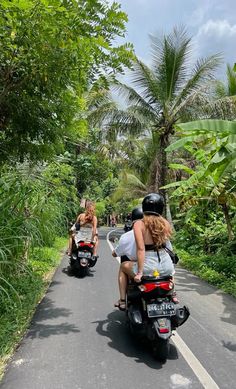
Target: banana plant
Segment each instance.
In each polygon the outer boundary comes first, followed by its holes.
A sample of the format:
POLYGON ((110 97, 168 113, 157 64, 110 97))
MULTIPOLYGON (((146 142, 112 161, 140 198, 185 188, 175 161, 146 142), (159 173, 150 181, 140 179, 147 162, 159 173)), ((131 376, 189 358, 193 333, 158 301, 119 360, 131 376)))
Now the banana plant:
POLYGON ((236 204, 236 197, 234 191, 236 180, 235 170, 236 162, 236 122, 232 122, 219 120, 202 120, 190 123, 178 124, 178 130, 182 130, 182 138, 167 148, 169 152, 177 149, 183 147, 189 151, 195 157, 198 162, 196 170, 192 170, 185 165, 171 164, 169 168, 176 169, 182 169, 190 175, 187 180, 171 183, 164 188, 178 187, 171 196, 180 196, 187 201, 194 198, 198 201, 203 200, 214 200, 221 206, 227 227, 229 240, 233 239, 233 231, 230 218, 229 205, 236 204))

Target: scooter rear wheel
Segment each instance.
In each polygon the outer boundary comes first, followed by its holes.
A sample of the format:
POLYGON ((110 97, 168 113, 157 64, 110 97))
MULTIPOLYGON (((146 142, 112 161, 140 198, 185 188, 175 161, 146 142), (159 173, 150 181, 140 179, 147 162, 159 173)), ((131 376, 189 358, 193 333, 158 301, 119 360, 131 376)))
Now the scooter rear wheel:
POLYGON ((152 341, 152 350, 154 358, 160 361, 165 362, 168 357, 169 353, 170 347, 169 339, 164 339, 158 338, 152 341))
POLYGON ((84 278, 88 273, 88 268, 87 266, 85 267, 80 267, 80 269, 78 269, 77 274, 79 278, 84 278))

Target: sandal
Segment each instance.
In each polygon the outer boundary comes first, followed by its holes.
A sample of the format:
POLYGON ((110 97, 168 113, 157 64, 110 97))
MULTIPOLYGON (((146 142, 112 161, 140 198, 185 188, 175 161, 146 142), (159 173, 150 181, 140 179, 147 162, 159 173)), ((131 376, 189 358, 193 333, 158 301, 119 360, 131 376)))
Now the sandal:
POLYGON ((125 299, 121 299, 117 301, 118 302, 113 305, 119 309, 119 310, 124 311, 126 310, 126 301, 125 299))
POLYGON ((178 300, 176 292, 173 292, 172 298, 172 302, 175 304, 179 304, 179 300, 178 300))

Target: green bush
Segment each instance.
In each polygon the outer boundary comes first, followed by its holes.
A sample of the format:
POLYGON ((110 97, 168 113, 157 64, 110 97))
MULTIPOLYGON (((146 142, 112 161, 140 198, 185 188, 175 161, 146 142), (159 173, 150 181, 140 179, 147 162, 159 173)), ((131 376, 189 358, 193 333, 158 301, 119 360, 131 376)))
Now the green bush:
POLYGON ((182 249, 178 249, 178 254, 180 258, 180 265, 191 271, 198 276, 211 284, 236 297, 236 262, 233 257, 228 257, 217 255, 205 255, 188 253, 188 252, 182 249))

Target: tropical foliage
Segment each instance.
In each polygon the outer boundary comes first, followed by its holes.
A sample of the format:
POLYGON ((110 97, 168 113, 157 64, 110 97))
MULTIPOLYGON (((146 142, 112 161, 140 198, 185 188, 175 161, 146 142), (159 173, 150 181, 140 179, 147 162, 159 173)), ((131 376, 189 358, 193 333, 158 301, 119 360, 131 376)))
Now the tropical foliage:
POLYGON ((113 41, 116 36, 122 36, 125 30, 126 14, 121 11, 118 4, 114 3, 110 6, 103 2, 98 0, 92 2, 72 0, 68 1, 32 0, 12 1, 2 0, 0 7, 0 33, 1 39, 0 62, 0 119, 1 161, 12 160, 22 161, 25 157, 35 161, 48 158, 56 151, 61 150, 63 135, 73 133, 77 134, 79 125, 75 119, 75 115, 78 109, 78 99, 91 81, 101 73, 122 71, 124 65, 129 67, 132 56, 132 48, 129 44, 113 47, 113 41))
POLYGON ((99 222, 106 223, 108 216, 113 213, 123 215, 139 203, 145 194, 152 191, 161 191, 166 198, 167 212, 171 210, 176 231, 175 246, 182 250, 183 264, 209 281, 234 295, 235 266, 230 267, 231 259, 236 251, 235 231, 236 207, 235 185, 236 141, 235 69, 227 66, 227 84, 214 83, 214 73, 221 60, 218 55, 199 60, 191 67, 191 41, 184 28, 174 28, 171 34, 151 38, 152 63, 150 67, 134 56, 132 44, 115 45, 115 39, 124 37, 127 16, 116 2, 73 0, 2 0, 0 6, 0 184, 0 313, 3 317, 4 339, 0 339, 0 352, 9 351, 9 345, 6 340, 9 334, 18 339, 14 322, 15 316, 23 329, 34 305, 42 295, 45 275, 56 265, 54 247, 57 237, 66 235, 68 222, 73 220, 79 211, 81 198, 90 198, 96 202, 99 222), (122 84, 118 76, 126 67, 132 67, 132 85, 122 84), (122 107, 113 97, 118 92, 122 107), (199 259, 190 260, 191 253, 199 259), (228 288, 227 277, 233 286, 228 288))
POLYGON ((132 77, 134 88, 117 81, 115 87, 127 105, 127 110, 116 110, 108 103, 104 104, 103 110, 99 107, 99 113, 102 119, 109 119, 110 128, 123 135, 129 133, 144 136, 150 138, 153 144, 152 151, 149 184, 155 191, 161 189, 167 182, 167 157, 165 149, 170 143, 175 130, 174 125, 179 119, 189 119, 196 117, 197 113, 194 107, 204 101, 205 106, 206 88, 207 82, 212 81, 213 73, 220 61, 219 56, 213 56, 209 58, 199 60, 190 70, 187 65, 190 57, 190 47, 191 41, 188 37, 185 30, 175 28, 171 34, 165 35, 160 39, 156 37, 151 37, 152 59, 152 68, 145 65, 140 59, 135 59, 132 77))

